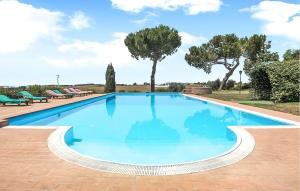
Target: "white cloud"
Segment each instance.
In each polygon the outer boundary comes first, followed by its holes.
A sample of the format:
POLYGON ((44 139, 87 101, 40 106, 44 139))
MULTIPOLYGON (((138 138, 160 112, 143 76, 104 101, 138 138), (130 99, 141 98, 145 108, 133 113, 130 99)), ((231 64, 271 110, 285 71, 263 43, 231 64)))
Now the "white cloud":
MULTIPOLYGON (((57 48, 58 52, 56 58, 52 58, 46 57, 42 58, 42 61, 47 64, 56 67, 82 67, 80 68, 89 67, 99 67, 107 66, 108 63, 112 62, 114 66, 118 67, 131 66, 136 63, 140 62, 131 57, 127 47, 125 46, 124 41, 128 33, 117 32, 112 34, 113 38, 111 41, 102 42, 96 41, 92 41, 76 40, 70 43, 62 44, 57 48)), ((207 40, 203 37, 199 36, 195 36, 186 32, 179 32, 179 34, 182 38, 182 47, 185 48, 192 45, 198 45, 207 40)), ((185 53, 184 49, 180 49, 179 53, 185 53)))
POLYGON ((143 9, 148 8, 153 8, 151 9, 159 8, 163 10, 167 10, 172 11, 181 8, 185 9, 186 13, 190 15, 196 15, 200 13, 216 11, 218 11, 222 3, 221 0, 137 0, 111 0, 113 6, 119 9, 129 12, 133 12, 137 13, 142 11, 143 9))
POLYGON ((279 1, 263 1, 258 4, 249 8, 242 9, 239 11, 246 12, 252 12, 252 18, 264 21, 265 23, 263 28, 263 32, 269 35, 275 35, 284 36, 300 42, 300 4, 295 4, 287 3, 279 1))
POLYGON ((143 17, 145 18, 133 20, 130 20, 130 22, 138 25, 142 25, 153 20, 154 20, 154 18, 159 16, 158 14, 151 12, 147 12, 145 16, 143 17))
POLYGON ((122 66, 126 65, 131 64, 136 61, 130 56, 127 48, 124 43, 124 40, 127 35, 126 33, 113 33, 113 40, 105 42, 90 41, 76 40, 74 42, 60 45, 58 48, 58 52, 60 53, 59 58, 43 58, 44 63, 52 65, 56 67, 65 67, 67 66, 76 67, 105 66, 111 62, 117 66, 122 66))
POLYGON ((46 57, 42 57, 40 60, 40 61, 49 65, 51 65, 57 67, 63 68, 67 68, 69 65, 68 61, 64 59, 50 58, 46 57))
POLYGON ((183 47, 185 45, 199 45, 204 42, 208 40, 206 38, 201 36, 197 36, 184 32, 179 32, 179 34, 181 37, 183 47))
POLYGON ((70 23, 72 27, 73 28, 78 30, 80 29, 89 28, 90 26, 90 20, 92 20, 83 13, 84 12, 78 11, 76 12, 75 12, 74 16, 70 19, 70 23))
POLYGON ((63 15, 61 12, 50 11, 46 9, 42 8, 36 8, 31 5, 18 2, 14 0, 2 0, 0 3, 0 27, 1 25, 0 34, 0 53, 10 53, 15 52, 22 51, 26 50, 29 46, 39 39, 44 38, 56 38, 59 36, 59 32, 62 30, 59 24, 63 15))

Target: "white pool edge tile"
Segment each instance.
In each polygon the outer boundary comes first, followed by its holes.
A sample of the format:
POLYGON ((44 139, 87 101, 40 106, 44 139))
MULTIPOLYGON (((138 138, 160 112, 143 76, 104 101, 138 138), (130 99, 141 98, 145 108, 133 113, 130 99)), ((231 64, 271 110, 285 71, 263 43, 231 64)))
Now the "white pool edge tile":
POLYGON ((255 141, 251 134, 244 129, 239 127, 232 126, 228 128, 234 132, 237 136, 238 144, 231 150, 227 153, 223 155, 205 160, 189 163, 169 165, 158 165, 154 166, 146 165, 138 165, 124 164, 98 160, 78 153, 70 148, 65 142, 64 136, 67 131, 73 127, 67 126, 62 127, 58 128, 49 136, 48 141, 48 146, 51 152, 52 152, 60 158, 64 160, 80 166, 96 170, 102 172, 119 173, 128 175, 151 176, 171 175, 201 172, 209 170, 218 168, 232 164, 237 162, 243 159, 253 151, 255 145, 255 141))

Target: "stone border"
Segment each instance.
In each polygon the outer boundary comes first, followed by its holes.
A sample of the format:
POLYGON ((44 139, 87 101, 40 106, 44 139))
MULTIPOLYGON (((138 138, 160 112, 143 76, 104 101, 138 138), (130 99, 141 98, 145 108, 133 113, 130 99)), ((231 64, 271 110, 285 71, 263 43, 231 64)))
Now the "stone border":
POLYGON ((48 146, 51 151, 60 158, 72 163, 99 171, 103 172, 118 173, 130 175, 154 176, 169 175, 183 174, 201 172, 226 166, 237 162, 241 160, 251 153, 255 145, 255 141, 251 134, 244 129, 236 126, 227 127, 231 130, 236 134, 237 138, 237 142, 235 146, 231 149, 222 155, 204 160, 181 164, 167 165, 159 165, 155 166, 141 165, 124 164, 98 160, 94 158, 83 155, 73 150, 67 145, 65 141, 65 137, 66 133, 72 133, 72 127, 68 126, 65 126, 58 128, 49 136, 48 141, 48 146))

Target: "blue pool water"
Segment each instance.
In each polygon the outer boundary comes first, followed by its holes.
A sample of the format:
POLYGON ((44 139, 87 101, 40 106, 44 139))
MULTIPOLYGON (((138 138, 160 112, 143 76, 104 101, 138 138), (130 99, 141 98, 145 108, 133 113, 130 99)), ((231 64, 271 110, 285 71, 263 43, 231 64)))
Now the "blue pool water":
POLYGON ((67 125, 73 126, 73 138, 66 141, 70 148, 82 154, 102 160, 123 163, 153 165, 172 164, 189 162, 201 160, 221 154, 231 149, 236 143, 236 135, 226 126, 235 125, 288 125, 286 123, 262 117, 227 107, 191 98, 175 93, 158 93, 154 94, 140 93, 125 93, 121 94, 113 94, 84 101, 56 108, 12 118, 9 121, 10 125, 37 125, 60 126, 67 125))

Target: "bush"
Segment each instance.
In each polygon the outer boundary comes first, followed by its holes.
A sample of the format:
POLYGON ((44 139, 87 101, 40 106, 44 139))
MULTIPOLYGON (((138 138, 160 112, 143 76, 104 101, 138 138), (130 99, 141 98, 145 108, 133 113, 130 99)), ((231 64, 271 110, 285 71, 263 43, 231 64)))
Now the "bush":
POLYGON ((228 80, 225 86, 225 89, 229 90, 233 88, 235 86, 236 82, 233 80, 228 80))
POLYGON ((160 87, 156 87, 156 92, 169 92, 169 89, 167 88, 160 87))
POLYGON ((48 86, 34 85, 29 85, 26 90, 32 94, 36 96, 46 96, 46 95, 45 91, 49 89, 56 89, 58 88, 48 86))
POLYGON ((185 85, 181 83, 170 83, 167 91, 174 92, 182 92, 185 87, 185 85))
POLYGON ((22 87, 18 87, 16 88, 0 88, 0 94, 5 95, 12 98, 17 98, 19 97, 18 92, 22 91, 23 90, 25 89, 22 87))
POLYGON ((214 81, 209 81, 207 82, 207 86, 211 87, 213 91, 214 90, 218 90, 219 87, 221 83, 220 79, 218 79, 214 81))
POLYGON ((268 65, 268 69, 267 71, 269 79, 272 85, 272 99, 277 102, 282 102, 299 101, 300 91, 299 85, 300 73, 299 68, 300 66, 299 61, 293 60, 294 61, 275 62, 277 63, 270 64, 268 65))
POLYGON ((251 83, 250 82, 248 83, 242 83, 242 90, 250 89, 251 87, 251 83))
POLYGON ((268 65, 266 64, 260 64, 256 65, 250 70, 249 75, 251 83, 251 85, 254 91, 254 96, 256 99, 269 100, 270 100, 272 92, 272 88, 271 83, 269 79, 267 71, 268 65))

